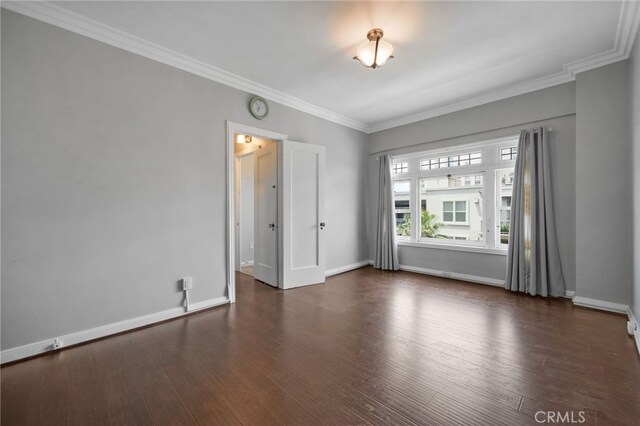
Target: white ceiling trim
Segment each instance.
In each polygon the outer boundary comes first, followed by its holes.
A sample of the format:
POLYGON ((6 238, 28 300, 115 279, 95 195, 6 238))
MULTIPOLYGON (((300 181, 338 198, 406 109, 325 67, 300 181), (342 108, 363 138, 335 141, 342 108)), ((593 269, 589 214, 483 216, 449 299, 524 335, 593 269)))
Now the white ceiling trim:
POLYGON ((578 73, 627 59, 630 54, 640 23, 640 1, 622 1, 614 47, 607 51, 562 65, 563 71, 523 83, 502 88, 477 97, 403 117, 383 121, 371 125, 317 106, 266 86, 127 33, 58 6, 45 2, 33 2, 3 2, 1 7, 110 45, 246 92, 258 95, 270 100, 315 116, 367 133, 372 133, 497 101, 572 81, 578 73))
POLYGON ((630 54, 640 23, 640 1, 622 1, 614 47, 607 51, 578 60, 563 65, 563 71, 558 73, 499 89, 490 93, 460 102, 432 109, 408 116, 382 121, 371 126, 369 133, 372 133, 416 122, 500 100, 547 88, 575 80, 576 74, 627 59, 630 54))
POLYGON ((258 95, 270 100, 309 114, 367 133, 371 127, 367 124, 317 106, 243 77, 239 76, 177 52, 119 30, 58 6, 45 2, 2 2, 2 7, 12 11, 47 23, 136 54, 228 86, 253 94, 258 95))

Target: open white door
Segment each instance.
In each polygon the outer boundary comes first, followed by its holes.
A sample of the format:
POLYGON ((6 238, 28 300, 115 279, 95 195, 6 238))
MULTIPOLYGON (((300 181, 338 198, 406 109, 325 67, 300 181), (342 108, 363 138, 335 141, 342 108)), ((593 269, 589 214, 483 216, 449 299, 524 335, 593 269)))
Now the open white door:
POLYGON ((282 205, 283 267, 282 276, 284 289, 325 282, 325 220, 324 216, 325 176, 325 148, 321 146, 284 140, 282 144, 282 205))
POLYGON ((277 264, 278 258, 277 204, 278 202, 277 191, 278 143, 272 143, 255 152, 255 184, 254 189, 255 193, 254 262, 254 278, 277 288, 278 282, 277 264))

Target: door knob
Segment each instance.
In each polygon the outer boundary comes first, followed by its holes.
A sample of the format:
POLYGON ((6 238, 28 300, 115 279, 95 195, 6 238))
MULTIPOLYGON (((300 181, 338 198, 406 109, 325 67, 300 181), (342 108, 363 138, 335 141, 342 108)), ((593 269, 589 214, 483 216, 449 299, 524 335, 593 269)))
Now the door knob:
POLYGON ((325 222, 321 222, 320 225, 320 229, 324 229, 325 225, 326 227, 325 222))

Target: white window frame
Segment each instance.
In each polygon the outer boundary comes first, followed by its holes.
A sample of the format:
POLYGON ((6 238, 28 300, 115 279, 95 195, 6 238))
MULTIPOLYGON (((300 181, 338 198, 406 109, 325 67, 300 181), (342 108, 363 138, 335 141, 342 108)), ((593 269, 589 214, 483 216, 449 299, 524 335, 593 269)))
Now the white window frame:
POLYGON ((503 163, 515 162, 515 157, 512 159, 502 159, 502 150, 507 149, 509 149, 510 151, 509 155, 511 155, 511 149, 516 148, 516 158, 517 156, 518 141, 516 139, 515 144, 511 144, 503 146, 502 145, 498 151, 499 161, 503 163))
POLYGON ((407 162, 395 162, 393 163, 392 164, 392 175, 402 175, 408 173, 409 167, 407 162), (395 170, 400 169, 397 171, 395 170), (402 170, 405 169, 407 170, 402 170))
MULTIPOLYGON (((411 237, 398 238, 398 244, 407 246, 437 248, 462 251, 480 252, 503 255, 507 254, 507 245, 500 244, 499 195, 497 177, 497 171, 515 168, 515 160, 501 160, 501 149, 517 145, 519 135, 512 135, 506 137, 451 147, 392 156, 393 162, 407 162, 410 172, 392 175, 392 180, 410 180, 410 208, 412 220, 411 237), (421 236, 420 222, 421 204, 419 178, 431 178, 448 175, 454 176, 467 175, 483 175, 482 194, 483 228, 484 241, 479 241, 427 238, 421 236), (455 167, 421 170, 421 161, 432 158, 464 154, 472 152, 482 152, 482 163, 455 167)), ((467 201, 467 226, 469 221, 470 200, 456 199, 452 201, 467 201)), ((447 226, 465 225, 459 222, 447 222, 447 226)))

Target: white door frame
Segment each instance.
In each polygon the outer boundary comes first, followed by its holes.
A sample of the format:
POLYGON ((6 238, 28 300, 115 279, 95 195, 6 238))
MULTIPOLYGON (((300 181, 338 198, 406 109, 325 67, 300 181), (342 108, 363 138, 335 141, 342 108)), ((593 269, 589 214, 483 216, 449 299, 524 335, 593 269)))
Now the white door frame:
MULTIPOLYGON (((226 196, 227 212, 226 234, 227 258, 227 280, 228 298, 231 303, 235 303, 236 299, 235 276, 236 239, 235 212, 235 196, 234 192, 235 170, 234 133, 245 134, 281 142, 287 139, 287 135, 270 131, 239 123, 227 120, 227 192, 226 196)), ((280 262, 280 255, 278 259, 278 265, 280 262)))

